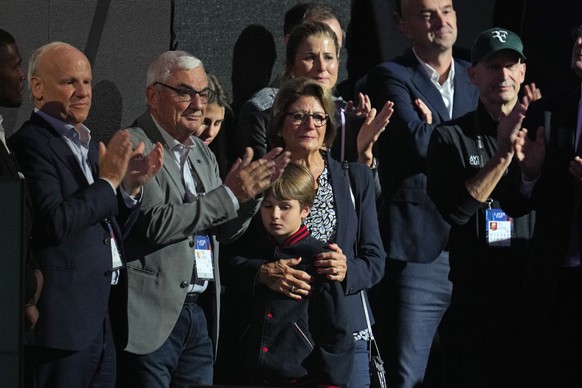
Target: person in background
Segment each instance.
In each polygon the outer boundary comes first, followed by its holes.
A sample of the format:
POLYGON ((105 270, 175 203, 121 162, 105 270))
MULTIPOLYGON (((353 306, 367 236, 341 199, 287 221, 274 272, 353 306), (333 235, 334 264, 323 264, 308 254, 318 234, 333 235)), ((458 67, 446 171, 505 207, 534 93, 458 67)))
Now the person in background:
MULTIPOLYGON (((315 80, 331 92, 337 83, 338 72, 339 46, 336 35, 327 24, 318 22, 304 22, 293 29, 289 37, 286 48, 286 60, 283 78, 287 80, 297 77, 306 77, 315 80)), ((376 170, 377 162, 373 154, 373 146, 388 123, 393 110, 393 104, 389 101, 385 103, 379 113, 371 107, 368 100, 363 96, 361 101, 367 101, 362 106, 355 108, 341 99, 334 99, 336 108, 333 113, 337 128, 338 135, 334 140, 334 144, 328 144, 334 158, 343 161, 356 161, 368 165, 371 169, 376 170)), ((259 155, 265 153, 269 148, 267 140, 267 129, 271 108, 251 115, 248 126, 245 130, 249 133, 249 144, 259 155)))
POLYGON ((445 361, 444 387, 516 387, 524 384, 524 361, 523 322, 521 313, 524 269, 526 257, 525 247, 531 237, 535 216, 527 212, 511 219, 502 203, 513 195, 510 183, 514 177, 522 175, 514 162, 514 144, 530 100, 539 98, 539 90, 528 88, 522 103, 518 100, 526 69, 523 45, 519 36, 508 30, 496 27, 481 32, 473 43, 471 51, 471 67, 467 70, 471 81, 478 87, 480 95, 477 109, 434 129, 428 146, 427 159, 428 193, 445 219, 451 224, 449 244, 450 278, 453 285, 450 307, 445 316, 440 338, 443 345, 445 361))
POLYGON ((292 259, 301 257, 301 262, 294 268, 311 274, 314 280, 310 297, 297 300, 289 298, 258 283, 249 289, 246 283, 238 292, 246 294, 250 307, 248 327, 240 339, 241 347, 240 353, 242 363, 249 368, 252 383, 269 386, 283 384, 295 385, 344 386, 348 384, 353 361, 354 342, 344 302, 343 289, 339 282, 329 280, 315 272, 314 260, 317 255, 325 251, 324 244, 310 235, 303 221, 308 215, 316 194, 315 181, 307 167, 292 163, 286 167, 282 176, 265 193, 260 210, 261 220, 266 234, 252 246, 252 256, 233 258, 236 263, 255 260, 260 264, 281 259, 292 259), (298 330, 304 337, 297 336, 298 330))
MULTIPOLYGON (((344 34, 338 12, 330 5, 325 3, 314 1, 302 1, 293 6, 285 13, 283 27, 283 42, 286 46, 290 33, 294 27, 306 21, 314 22, 315 21, 327 23, 334 32, 338 40, 338 56, 342 46, 344 34)), ((257 91, 247 102, 242 105, 237 116, 237 123, 235 135, 236 139, 238 154, 247 146, 251 146, 255 152, 255 158, 262 156, 261 150, 254 146, 253 137, 248 128, 252 124, 251 119, 251 115, 260 113, 270 108, 272 105, 278 90, 279 85, 286 79, 279 74, 270 86, 257 91)))
MULTIPOLYGON (((530 105, 516 147, 516 152, 522 172, 513 191, 521 197, 517 204, 536 211, 536 223, 530 249, 530 258, 526 274, 525 295, 525 325, 527 337, 527 353, 528 379, 522 384, 531 387, 574 387, 582 385, 582 377, 579 366, 582 361, 582 336, 578 329, 582 323, 582 309, 579 302, 582 295, 582 280, 580 240, 582 184, 582 101, 580 84, 573 89, 544 97, 530 105), (527 137, 529 129, 531 137, 527 137)), ((572 29, 572 48, 569 67, 582 83, 582 24, 572 29)))
POLYGON ((84 124, 91 106, 92 90, 92 70, 87 57, 75 47, 62 42, 51 42, 37 49, 30 58, 27 77, 34 109, 29 120, 8 140, 21 167, 31 194, 33 214, 32 249, 44 275, 44 287, 37 304, 40 317, 36 325, 33 345, 29 348, 32 355, 30 374, 34 368, 36 387, 113 387, 116 381, 116 356, 108 309, 110 290, 125 278, 123 239, 137 218, 143 187, 162 166, 162 150, 159 144, 153 147, 148 155, 144 156, 144 144, 139 144, 133 149, 128 130, 119 130, 106 146, 91 140, 91 132, 84 124))
MULTIPOLYGON (((33 257, 30 247, 30 241, 32 225, 32 204, 29 191, 17 161, 7 144, 5 129, 2 125, 3 118, 0 114, 0 178, 6 179, 21 180, 22 184, 23 198, 21 217, 21 242, 14 242, 21 245, 21 259, 24 264, 24 280, 23 284, 24 292, 23 308, 24 312, 24 326, 23 345, 29 345, 34 336, 34 329, 39 317, 37 305, 43 285, 44 279, 38 263, 33 257)), ((23 70, 22 59, 14 37, 7 31, 0 29, 0 107, 17 108, 22 104, 22 91, 24 87, 25 75, 23 70)), ((29 368, 24 371, 24 387, 32 386, 34 379, 34 371, 30 367, 30 346, 23 347, 24 359, 21 369, 29 368)), ((11 203, 4 206, 13 207, 11 203)))
POLYGON ((221 285, 219 273, 219 242, 229 242, 243 233, 259 205, 259 194, 276 180, 289 161, 288 154, 278 149, 253 162, 250 148, 233 166, 223 182, 220 178, 218 166, 214 155, 201 139, 195 136, 203 122, 208 102, 215 93, 209 86, 202 61, 185 51, 168 51, 158 56, 150 65, 147 72, 146 91, 147 110, 132 123, 132 139, 134 143, 144 142, 147 150, 160 142, 165 155, 164 164, 157 177, 144 186, 144 197, 139 219, 127 242, 127 289, 116 301, 118 312, 127 318, 126 338, 119 337, 121 348, 120 387, 163 387, 213 385, 214 361, 218 337, 221 285))
POLYGON ((224 88, 215 75, 209 73, 207 74, 208 84, 208 88, 214 91, 213 95, 209 99, 206 107, 204 119, 195 135, 203 141, 208 147, 215 140, 216 140, 219 134, 226 116, 232 116, 232 111, 229 102, 229 98, 224 88))
MULTIPOLYGON (((36 305, 40 296, 43 284, 43 277, 38 265, 33 259, 29 247, 32 224, 32 218, 30 196, 27 187, 23 183, 24 198, 22 224, 22 260, 25 264, 24 289, 24 308, 25 328, 29 330, 33 329, 38 319, 39 315, 36 305)), ((0 29, 0 107, 18 108, 22 102, 22 91, 24 87, 25 76, 22 66, 22 59, 14 37, 7 31, 0 29)), ((8 147, 4 130, 2 123, 3 119, 0 114, 0 177, 19 179, 24 177, 20 171, 16 159, 8 147)))
MULTIPOLYGON (((402 34, 410 41, 410 47, 402 55, 375 67, 369 72, 366 89, 374 107, 380 108, 387 99, 394 102, 394 115, 388 131, 381 136, 377 146, 379 163, 378 173, 383 191, 379 215, 381 234, 388 253, 386 277, 371 293, 372 305, 377 319, 376 334, 380 349, 385 358, 388 380, 397 388, 411 388, 423 384, 433 343, 438 344, 437 330, 449 305, 452 286, 449 280, 449 257, 448 248, 449 226, 426 193, 426 152, 431 133, 438 124, 457 118, 476 108, 479 90, 470 82, 467 72, 468 62, 453 58, 453 49, 457 36, 457 19, 452 0, 395 0, 396 17, 402 34)), ((432 379, 438 380, 441 374, 439 358, 434 361, 436 374, 432 379)))
POLYGON ((221 178, 225 178, 230 166, 227 156, 226 149, 226 141, 228 136, 232 136, 233 113, 230 104, 228 94, 216 76, 212 74, 207 73, 208 87, 215 92, 208 101, 203 122, 199 129, 195 135, 201 139, 212 150, 216 157, 220 172, 221 178))

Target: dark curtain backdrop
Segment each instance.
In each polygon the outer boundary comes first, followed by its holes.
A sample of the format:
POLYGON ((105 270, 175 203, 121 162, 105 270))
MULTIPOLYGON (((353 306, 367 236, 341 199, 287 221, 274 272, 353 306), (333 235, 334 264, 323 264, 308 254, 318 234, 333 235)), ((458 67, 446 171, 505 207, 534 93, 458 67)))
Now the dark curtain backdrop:
MULTIPOLYGON (((62 40, 83 49, 93 64, 95 93, 94 108, 87 124, 94 130, 106 134, 128 124, 143 111, 145 76, 148 64, 156 55, 172 47, 192 52, 203 60, 207 70, 216 74, 231 93, 234 88, 237 100, 242 100, 281 70, 280 64, 284 55, 282 41, 282 22, 285 10, 298 0, 215 1, 185 0, 88 0, 84 1, 70 0, 0 0, 0 27, 10 31, 16 38, 26 63, 33 49, 49 41, 62 40)), ((522 34, 528 59, 528 80, 535 81, 547 92, 567 87, 576 81, 568 70, 571 45, 570 27, 582 23, 582 2, 569 0, 544 1, 537 0, 496 1, 492 0, 457 0, 454 4, 457 11, 459 29, 458 48, 460 53, 466 51, 479 31, 494 25, 500 25, 522 34)), ((394 0, 329 0, 340 12, 344 26, 350 26, 346 41, 347 49, 342 49, 340 81, 348 78, 348 69, 352 78, 360 78, 372 66, 399 54, 408 44, 400 35, 392 17, 394 0)), ((31 107, 27 97, 21 109, 0 109, 5 119, 4 124, 9 134, 16 130, 29 115, 31 107)))

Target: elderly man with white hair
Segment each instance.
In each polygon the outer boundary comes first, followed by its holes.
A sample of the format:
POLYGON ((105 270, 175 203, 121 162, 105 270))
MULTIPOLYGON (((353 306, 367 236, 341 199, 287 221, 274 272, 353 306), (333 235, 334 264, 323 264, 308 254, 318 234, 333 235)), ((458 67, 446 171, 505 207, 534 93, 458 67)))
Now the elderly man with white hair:
POLYGON ((146 91, 147 111, 134 122, 133 139, 135 143, 143 141, 148 149, 158 142, 163 145, 164 165, 157 177, 144 187, 144 198, 139 220, 128 242, 127 340, 121 357, 120 384, 124 387, 155 387, 212 385, 214 352, 217 343, 220 284, 218 269, 218 241, 227 242, 236 238, 245 231, 259 204, 257 196, 277 179, 289 160, 288 154, 277 149, 252 163, 252 152, 249 148, 222 182, 215 157, 203 141, 194 136, 203 121, 208 100, 215 92, 209 88, 202 62, 190 54, 180 51, 168 51, 156 58, 148 69, 146 91), (206 313, 213 321, 210 337, 204 307, 206 299, 212 299, 212 310, 206 313))

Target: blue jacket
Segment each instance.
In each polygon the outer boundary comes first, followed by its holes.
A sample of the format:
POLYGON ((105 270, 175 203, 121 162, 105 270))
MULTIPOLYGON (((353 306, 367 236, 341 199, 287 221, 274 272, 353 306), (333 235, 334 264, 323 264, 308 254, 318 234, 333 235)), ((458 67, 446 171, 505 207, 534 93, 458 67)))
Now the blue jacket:
POLYGON ((108 307, 112 273, 111 242, 107 220, 111 225, 119 248, 123 251, 123 239, 138 215, 139 207, 129 210, 123 205, 121 195, 116 195, 108 181, 98 179, 98 149, 94 142, 90 143, 88 162, 96 181, 89 185, 72 151, 55 129, 37 114, 33 113, 30 119, 9 140, 24 174, 30 191, 35 218, 33 228, 33 253, 38 260, 44 276, 44 286, 38 304, 40 315, 36 330, 36 345, 67 350, 79 350, 87 347, 101 330, 108 307))
MULTIPOLYGON (((278 247, 266 236, 255 244, 255 259, 263 260, 267 257, 271 257, 270 261, 302 257, 302 262, 296 268, 307 272, 317 277, 311 296, 298 301, 271 290, 265 286, 256 286, 255 293, 250 302, 250 319, 241 339, 241 354, 243 363, 265 382, 283 382, 299 378, 308 379, 314 383, 347 386, 352 369, 354 341, 345 306, 342 287, 339 283, 326 280, 323 276, 316 274, 313 264, 314 257, 325 250, 324 244, 309 235, 307 227, 303 226, 278 247)), ((235 258, 235 260, 244 260, 247 258, 235 258)))
POLYGON ((461 116, 476 109, 478 99, 478 90, 469 80, 466 70, 469 64, 464 61, 454 60, 455 67, 453 113, 451 118, 438 90, 432 83, 410 48, 402 56, 377 66, 368 74, 367 89, 373 106, 379 109, 388 100, 393 101, 395 111, 385 133, 380 136, 378 145, 379 173, 383 198, 379 219, 383 239, 388 251, 388 257, 399 260, 425 263, 432 262, 445 248, 448 242, 449 226, 440 215, 435 206, 426 193, 426 152, 432 131, 439 124, 461 116), (430 109, 432 113, 432 124, 428 124, 420 118, 414 102, 419 97, 430 109))

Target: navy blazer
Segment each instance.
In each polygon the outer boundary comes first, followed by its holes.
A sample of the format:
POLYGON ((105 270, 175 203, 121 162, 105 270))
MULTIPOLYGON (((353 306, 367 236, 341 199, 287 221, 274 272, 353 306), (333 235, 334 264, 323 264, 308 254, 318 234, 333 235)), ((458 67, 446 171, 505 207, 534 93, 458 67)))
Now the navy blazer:
POLYGON ((429 139, 434 128, 439 124, 461 116, 476 109, 478 101, 478 90, 470 81, 466 70, 469 65, 466 61, 454 60, 455 67, 453 113, 451 118, 438 90, 432 83, 410 48, 402 56, 377 66, 368 75, 367 88, 373 106, 379 109, 388 100, 393 101, 395 110, 387 130, 378 140, 379 173, 383 198, 380 210, 380 226, 383 240, 388 250, 388 257, 405 261, 428 263, 436 259, 446 246, 448 241, 449 226, 443 219, 426 193, 426 155, 429 139), (421 119, 414 102, 417 98, 421 99, 432 111, 432 124, 428 124, 421 119))
MULTIPOLYGON (((379 232, 375 202, 375 187, 371 171, 367 166, 357 163, 349 163, 349 181, 340 163, 330 157, 328 152, 327 167, 335 199, 337 222, 336 242, 347 258, 347 274, 342 284, 345 295, 345 303, 353 332, 363 330, 367 327, 362 303, 359 291, 369 289, 380 281, 384 275, 385 261, 386 255, 379 232), (354 195, 354 202, 351 195, 350 185, 354 195)), ((229 263, 234 265, 234 269, 230 268, 226 277, 227 288, 232 287, 235 293, 243 293, 252 295, 254 291, 255 281, 259 268, 268 258, 264 260, 246 260, 242 262, 229 263)), ((246 244, 256 244, 257 232, 258 222, 254 222, 236 246, 240 250, 234 254, 243 257, 246 244)), ((372 321, 371 309, 368 304, 368 310, 372 321)), ((233 252, 233 246, 228 251, 233 252)))
POLYGON ((240 340, 242 362, 258 376, 270 381, 297 379, 303 376, 314 379, 313 383, 347 386, 352 370, 354 341, 344 304, 343 289, 339 282, 329 281, 322 275, 316 275, 313 263, 315 256, 326 250, 323 243, 309 235, 305 226, 280 245, 275 245, 274 241, 267 235, 248 248, 256 253, 254 257, 237 257, 234 261, 243 262, 248 259, 276 261, 276 260, 303 257, 302 262, 294 268, 307 272, 316 277, 311 296, 298 301, 290 298, 263 285, 255 288, 255 294, 249 302, 249 321, 240 340))
POLYGON ((55 129, 35 112, 9 140, 24 174, 31 194, 35 216, 33 228, 33 250, 44 276, 44 287, 38 305, 40 317, 36 327, 36 345, 67 350, 85 349, 102 329, 108 306, 108 300, 111 286, 112 262, 109 230, 105 220, 110 221, 118 246, 122 250, 123 230, 127 231, 136 218, 138 208, 130 210, 125 207, 108 182, 98 178, 98 149, 95 143, 91 142, 88 159, 96 182, 89 185, 72 151, 55 129))

